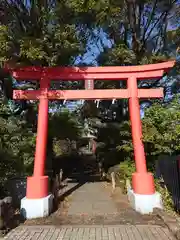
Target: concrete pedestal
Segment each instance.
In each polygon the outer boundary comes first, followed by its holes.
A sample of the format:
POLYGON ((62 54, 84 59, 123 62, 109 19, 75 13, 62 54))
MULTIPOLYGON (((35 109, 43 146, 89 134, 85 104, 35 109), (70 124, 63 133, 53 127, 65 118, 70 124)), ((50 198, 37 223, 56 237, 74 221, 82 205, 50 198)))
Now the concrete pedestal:
POLYGON ((47 197, 36 199, 31 199, 24 197, 21 201, 21 213, 25 219, 32 219, 46 217, 52 212, 53 206, 53 195, 48 195, 47 197))
POLYGON ((154 194, 148 195, 137 194, 131 189, 129 189, 127 194, 128 196, 128 200, 129 200, 132 207, 138 212, 142 214, 147 214, 152 213, 154 208, 158 208, 163 209, 163 206, 161 197, 160 193, 156 192, 154 194))

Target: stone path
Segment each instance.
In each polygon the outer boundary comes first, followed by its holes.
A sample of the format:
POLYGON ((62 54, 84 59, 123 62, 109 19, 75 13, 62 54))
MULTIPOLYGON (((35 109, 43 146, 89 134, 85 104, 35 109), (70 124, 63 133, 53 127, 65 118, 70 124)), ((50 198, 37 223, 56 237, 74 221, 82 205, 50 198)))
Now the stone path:
POLYGON ((9 240, 13 239, 24 240, 42 239, 47 240, 47 239, 56 240, 60 239, 67 240, 102 240, 114 240, 118 239, 131 240, 154 240, 175 239, 167 229, 160 219, 156 216, 152 215, 143 216, 135 212, 128 204, 126 196, 124 195, 117 189, 115 194, 111 195, 111 186, 101 182, 94 182, 90 181, 85 183, 75 183, 69 182, 67 187, 61 193, 61 195, 68 195, 68 201, 65 201, 57 211, 47 218, 35 220, 28 220, 22 225, 10 232, 5 238, 9 240))
POLYGON ((66 195, 65 199, 60 205, 58 210, 46 218, 35 220, 29 220, 24 223, 26 225, 54 225, 58 226, 63 225, 119 225, 129 224, 134 225, 140 224, 143 225, 147 224, 164 226, 162 221, 155 215, 142 215, 136 212, 130 207, 126 196, 124 195, 117 189, 113 195, 111 186, 105 183, 101 182, 94 182, 90 181, 86 183, 69 182, 67 187, 61 192, 61 196, 66 195))
POLYGON ((100 225, 96 226, 78 226, 74 227, 70 226, 65 226, 57 228, 53 226, 28 226, 20 227, 12 231, 4 238, 10 240, 122 240, 175 240, 175 238, 169 233, 167 229, 159 226, 146 226, 142 225, 134 226, 126 226, 122 225, 116 226, 105 226, 100 225))
POLYGON ((73 200, 70 205, 68 211, 68 215, 76 215, 80 214, 89 215, 100 215, 116 213, 117 209, 114 202, 113 202, 108 194, 103 190, 101 181, 98 183, 87 183, 83 185, 76 191, 72 194, 72 198, 73 200))

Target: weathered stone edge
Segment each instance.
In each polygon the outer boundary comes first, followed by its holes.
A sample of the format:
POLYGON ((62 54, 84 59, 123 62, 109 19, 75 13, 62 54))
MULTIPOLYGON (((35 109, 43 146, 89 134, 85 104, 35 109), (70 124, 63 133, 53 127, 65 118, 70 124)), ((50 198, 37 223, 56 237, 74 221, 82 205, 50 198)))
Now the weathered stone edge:
POLYGON ((180 225, 178 221, 175 216, 173 216, 164 211, 160 209, 155 208, 154 211, 155 214, 162 219, 162 220, 172 234, 179 240, 180 240, 180 225))

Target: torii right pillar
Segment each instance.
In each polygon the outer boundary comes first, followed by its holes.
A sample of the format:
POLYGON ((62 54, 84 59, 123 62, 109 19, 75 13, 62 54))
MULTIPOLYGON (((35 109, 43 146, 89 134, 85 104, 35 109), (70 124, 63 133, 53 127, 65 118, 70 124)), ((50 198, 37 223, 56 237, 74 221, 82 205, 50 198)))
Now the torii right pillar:
MULTIPOLYGON (((141 122, 140 109, 138 89, 137 80, 136 76, 130 76, 127 81, 127 88, 129 92, 129 110, 131 125, 132 134, 132 138, 134 150, 134 157, 136 169, 136 172, 132 174, 132 189, 128 189, 128 198, 133 208, 137 211, 143 214, 147 214, 152 213, 154 208, 163 208, 162 200, 160 193, 155 191, 155 185, 154 181, 153 174, 147 171, 146 159, 145 154, 144 147, 142 139, 142 127, 141 122)), ((149 94, 151 98, 151 94, 153 90, 149 90, 149 94)), ((143 93, 143 88, 142 91, 143 93)))
POLYGON ((140 194, 145 194, 150 195, 155 193, 155 188, 154 184, 153 175, 152 174, 147 172, 146 160, 145 155, 144 146, 142 140, 142 131, 140 113, 140 108, 138 96, 137 79, 134 77, 130 77, 128 80, 128 88, 130 93, 129 104, 129 109, 131 125, 132 133, 132 138, 134 149, 134 155, 136 168, 136 172, 132 175, 132 179, 133 189, 135 193, 140 194))

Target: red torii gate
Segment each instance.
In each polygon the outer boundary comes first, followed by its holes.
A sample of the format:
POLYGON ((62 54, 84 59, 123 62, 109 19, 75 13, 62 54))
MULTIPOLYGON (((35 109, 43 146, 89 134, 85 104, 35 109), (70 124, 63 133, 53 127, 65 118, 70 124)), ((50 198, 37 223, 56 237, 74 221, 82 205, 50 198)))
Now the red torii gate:
POLYGON ((112 99, 129 98, 129 109, 132 132, 132 137, 134 149, 134 155, 136 168, 136 172, 132 176, 132 186, 135 194, 146 195, 151 195, 155 193, 155 189, 153 175, 147 171, 144 147, 142 141, 142 134, 140 114, 139 98, 159 98, 163 97, 163 88, 153 89, 138 89, 137 80, 141 80, 159 78, 174 65, 174 61, 171 61, 162 63, 138 66, 108 67, 28 67, 9 69, 9 70, 14 78, 20 81, 25 80, 40 80, 40 90, 13 90, 13 99, 22 99, 35 100, 39 99, 38 122, 36 146, 34 168, 34 172, 33 176, 27 178, 27 184, 26 199, 41 199, 48 196, 48 176, 44 176, 45 165, 48 122, 48 100, 54 100, 71 99, 69 100, 84 99, 92 100, 101 99, 112 99), (51 80, 55 81, 56 80, 85 80, 85 86, 86 90, 49 90, 50 82, 51 80), (94 89, 94 80, 127 80, 127 89, 107 89, 99 90, 94 89))

